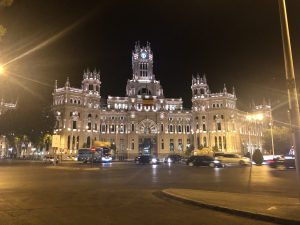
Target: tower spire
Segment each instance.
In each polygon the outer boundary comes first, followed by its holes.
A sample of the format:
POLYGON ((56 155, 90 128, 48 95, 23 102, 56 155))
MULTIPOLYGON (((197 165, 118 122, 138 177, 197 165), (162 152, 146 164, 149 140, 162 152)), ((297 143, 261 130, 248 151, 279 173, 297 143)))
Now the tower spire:
POLYGON ((68 76, 65 84, 65 87, 68 88, 70 87, 69 77, 68 76))
POLYGON ((227 90, 225 82, 224 85, 223 92, 226 93, 227 93, 227 90))

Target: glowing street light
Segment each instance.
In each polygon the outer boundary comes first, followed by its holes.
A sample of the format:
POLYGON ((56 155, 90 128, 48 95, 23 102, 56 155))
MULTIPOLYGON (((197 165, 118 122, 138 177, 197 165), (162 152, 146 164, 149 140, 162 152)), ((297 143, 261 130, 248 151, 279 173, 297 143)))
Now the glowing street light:
POLYGON ((0 75, 3 75, 5 73, 5 69, 3 65, 0 65, 0 75))

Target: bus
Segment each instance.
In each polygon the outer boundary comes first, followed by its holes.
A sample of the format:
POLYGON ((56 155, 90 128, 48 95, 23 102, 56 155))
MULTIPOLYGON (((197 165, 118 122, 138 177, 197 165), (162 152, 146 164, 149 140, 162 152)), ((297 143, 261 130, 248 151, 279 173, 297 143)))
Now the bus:
POLYGON ((98 147, 96 148, 91 148, 93 149, 87 148, 83 148, 78 150, 77 160, 85 163, 90 162, 94 161, 93 162, 112 162, 111 149, 107 147, 98 147))
POLYGON ((111 162, 112 160, 111 148, 107 147, 97 147, 96 150, 97 153, 98 151, 101 156, 101 162, 111 162))

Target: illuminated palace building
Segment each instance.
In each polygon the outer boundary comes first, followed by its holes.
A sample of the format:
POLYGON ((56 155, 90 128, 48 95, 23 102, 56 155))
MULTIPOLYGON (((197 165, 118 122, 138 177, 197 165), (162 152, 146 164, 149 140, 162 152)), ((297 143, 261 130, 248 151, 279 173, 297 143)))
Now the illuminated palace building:
POLYGON ((56 83, 53 95, 53 108, 56 118, 56 123, 54 133, 61 135, 61 151, 67 154, 75 154, 79 148, 93 146, 95 142, 110 142, 115 149, 115 153, 126 158, 132 158, 139 154, 149 154, 161 157, 170 154, 182 154, 186 151, 206 147, 220 151, 229 152, 246 152, 262 146, 262 131, 269 125, 271 108, 266 105, 257 106, 254 110, 249 113, 236 109, 236 97, 234 88, 230 94, 224 85, 222 93, 211 93, 205 76, 197 76, 192 78, 192 108, 188 110, 183 109, 183 102, 181 98, 165 98, 162 86, 153 73, 153 54, 149 45, 142 47, 136 43, 132 56, 132 79, 127 81, 125 97, 108 96, 107 104, 101 105, 101 98, 100 91, 101 85, 100 74, 96 70, 92 72, 88 70, 83 73, 82 88, 72 88, 68 78, 63 88, 58 88, 56 83))

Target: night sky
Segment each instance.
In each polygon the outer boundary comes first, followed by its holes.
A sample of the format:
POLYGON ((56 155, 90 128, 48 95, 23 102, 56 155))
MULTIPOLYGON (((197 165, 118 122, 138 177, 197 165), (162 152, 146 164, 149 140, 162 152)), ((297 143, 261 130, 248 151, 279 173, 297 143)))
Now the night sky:
MULTIPOLYGON (((83 71, 87 68, 101 70, 101 94, 105 99, 107 95, 118 96, 125 96, 126 81, 132 77, 131 62, 131 54, 135 41, 139 41, 143 44, 150 41, 154 56, 154 70, 157 80, 160 80, 166 97, 182 97, 186 108, 191 107, 191 78, 193 74, 205 73, 212 92, 221 91, 225 82, 230 93, 233 85, 237 92, 239 108, 247 110, 251 102, 262 103, 262 98, 271 99, 273 105, 277 106, 287 100, 284 72, 284 67, 278 6, 277 0, 191 0, 183 1, 165 0, 155 1, 133 0, 119 1, 33 0, 15 0, 11 6, 0 9, 0 24, 6 27, 7 33, 0 43, 0 62, 5 63, 22 56, 18 59, 7 64, 8 75, 0 78, 0 95, 11 102, 18 99, 20 116, 27 118, 28 130, 33 126, 31 122, 40 114, 43 107, 51 105, 54 80, 58 80, 59 86, 63 86, 67 77, 70 77, 71 86, 80 87, 83 71)), ((300 77, 300 1, 286 0, 291 36, 296 77, 300 77)), ((285 112, 287 105, 283 104, 277 111, 285 112)))

